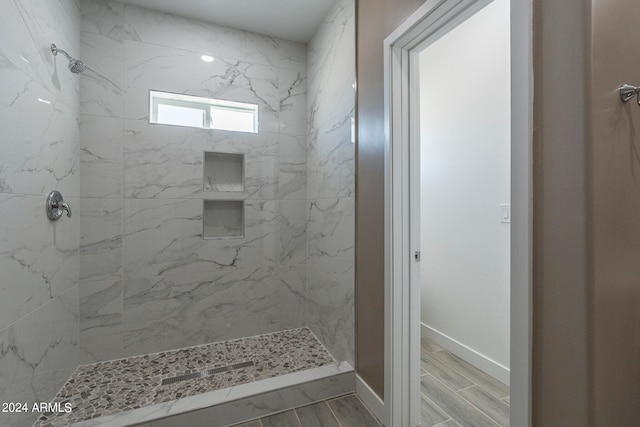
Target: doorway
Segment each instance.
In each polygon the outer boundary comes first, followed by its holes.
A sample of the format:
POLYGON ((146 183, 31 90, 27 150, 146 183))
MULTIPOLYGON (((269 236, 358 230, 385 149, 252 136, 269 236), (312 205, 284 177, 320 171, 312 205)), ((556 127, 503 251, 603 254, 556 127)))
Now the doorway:
POLYGON ((418 243, 421 256, 418 285, 421 295, 421 421, 423 427, 432 427, 450 419, 452 425, 509 425, 509 372, 510 154, 510 55, 509 0, 492 0, 489 4, 418 53, 420 177, 412 173, 410 186, 419 186, 420 200, 411 200, 411 214, 419 216, 420 239, 418 243))
MULTIPOLYGON (((386 308, 385 409, 388 426, 417 426, 420 422, 421 391, 420 382, 421 303, 419 278, 422 263, 426 262, 430 252, 421 249, 419 204, 420 196, 420 96, 420 53, 491 4, 492 0, 456 0, 428 1, 401 26, 385 40, 385 52, 387 131, 386 236, 387 241, 385 289, 386 308)), ((475 352, 500 354, 496 357, 485 354, 484 363, 473 363, 511 385, 511 425, 530 426, 530 320, 531 254, 530 241, 531 227, 530 200, 532 131, 531 126, 531 6, 512 1, 510 15, 510 58, 507 65, 511 75, 510 118, 510 154, 511 166, 506 178, 511 181, 511 200, 503 195, 495 208, 494 220, 500 224, 506 213, 511 221, 511 235, 508 239, 508 277, 498 307, 510 306, 510 312, 503 310, 502 319, 509 324, 502 333, 501 349, 475 352)), ((446 84, 451 99, 474 105, 477 110, 487 108, 478 88, 462 81, 456 85, 446 84)), ((476 344, 460 347, 469 350, 492 341, 479 339, 476 344)), ((482 162, 480 150, 470 161, 482 162)), ((474 72, 474 60, 469 60, 469 69, 474 72)))

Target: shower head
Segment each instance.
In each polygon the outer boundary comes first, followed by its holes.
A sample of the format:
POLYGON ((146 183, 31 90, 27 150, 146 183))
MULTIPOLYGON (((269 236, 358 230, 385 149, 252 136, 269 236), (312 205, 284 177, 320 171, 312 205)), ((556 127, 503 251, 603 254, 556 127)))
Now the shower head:
POLYGON ((62 53, 69 61, 68 67, 71 72, 77 74, 81 73, 87 69, 86 65, 80 60, 74 58, 70 56, 67 52, 59 48, 54 44, 51 45, 51 51, 55 57, 58 53, 62 53))
POLYGON ((69 70, 73 73, 77 74, 81 73, 87 69, 86 65, 80 60, 75 59, 71 61, 68 65, 69 70))

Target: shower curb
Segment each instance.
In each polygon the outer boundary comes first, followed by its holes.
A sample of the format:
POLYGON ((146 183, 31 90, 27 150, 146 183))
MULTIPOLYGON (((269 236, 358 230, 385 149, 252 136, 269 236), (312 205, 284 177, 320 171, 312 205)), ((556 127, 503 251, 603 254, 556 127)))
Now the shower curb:
POLYGON ((112 415, 70 424, 69 427, 173 427, 177 425, 188 425, 192 427, 223 427, 243 422, 281 411, 355 391, 355 373, 353 368, 348 362, 337 362, 329 365, 239 385, 112 415))

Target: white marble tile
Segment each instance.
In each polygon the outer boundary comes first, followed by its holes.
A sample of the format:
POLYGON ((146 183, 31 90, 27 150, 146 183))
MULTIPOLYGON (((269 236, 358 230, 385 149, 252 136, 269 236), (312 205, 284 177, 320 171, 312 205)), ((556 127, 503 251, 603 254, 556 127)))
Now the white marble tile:
POLYGON ((309 256, 307 264, 307 281, 309 312, 309 325, 337 360, 353 361, 354 355, 354 201, 351 197, 345 199, 324 199, 311 201, 308 230, 309 239, 308 246, 309 256))
POLYGON ((307 196, 307 136, 302 136, 280 134, 279 139, 279 165, 278 188, 278 197, 281 199, 291 199, 306 200, 307 196))
POLYGON ((308 179, 307 183, 309 199, 323 198, 350 197, 355 193, 355 144, 351 143, 351 119, 354 115, 355 95, 353 85, 355 81, 355 45, 354 41, 355 29, 354 6, 352 1, 342 0, 327 15, 309 45, 308 62, 309 67, 307 90, 308 104, 309 136, 308 179))
POLYGON ((307 113, 306 109, 307 103, 306 72, 284 69, 280 69, 279 89, 280 93, 280 126, 281 132, 292 135, 307 135, 307 113))
POLYGON ((278 295, 281 318, 281 328, 285 329, 302 327, 308 325, 308 311, 306 281, 306 264, 288 267, 282 266, 278 269, 275 277, 278 287, 278 295))
POLYGON ((285 40, 280 40, 280 67, 282 68, 306 73, 307 67, 307 45, 302 43, 285 40))
POLYGON ((251 32, 244 32, 245 41, 241 56, 237 58, 252 63, 268 65, 278 68, 285 66, 289 69, 304 70, 303 64, 306 64, 306 47, 300 48, 303 44, 279 38, 251 32))
POLYGON ((124 347, 126 355, 135 355, 272 332, 279 329, 280 319, 276 285, 272 279, 274 270, 267 268, 255 268, 230 271, 172 275, 157 277, 127 279, 124 283, 125 292, 124 307, 124 347))
POLYGON ((353 111, 351 110, 343 113, 341 122, 317 129, 312 128, 309 137, 308 171, 307 184, 307 194, 310 199, 320 198, 349 197, 355 195, 355 144, 351 143, 351 118, 353 111))
MULTIPOLYGON (((326 387, 331 383, 335 385, 337 383, 332 380, 339 376, 353 373, 353 367, 348 363, 339 361, 328 365, 320 367, 283 375, 266 380, 258 381, 233 387, 226 394, 228 400, 232 400, 251 396, 267 392, 274 389, 303 385, 309 383, 310 387, 306 390, 312 393, 319 389, 328 390, 332 386, 326 387), (328 383, 320 384, 314 382, 318 380, 322 381, 329 380, 328 383)), ((342 381, 338 381, 344 384, 346 384, 342 381)))
POLYGON ((299 265, 305 263, 307 258, 307 202, 304 200, 280 200, 279 204, 280 206, 280 252, 279 261, 280 265, 299 265))
POLYGON ((353 260, 334 262, 329 271, 321 262, 310 261, 307 266, 309 326, 334 357, 338 360, 343 360, 353 363, 355 351, 354 324, 354 273, 353 260))
POLYGON ((353 108, 355 95, 353 85, 355 81, 355 26, 354 5, 353 1, 341 0, 325 18, 318 31, 308 46, 308 103, 309 119, 313 127, 325 126, 329 123, 339 121, 341 116, 335 117, 336 111, 339 115, 346 109, 353 108))
POLYGON ((265 64, 296 71, 306 72, 306 45, 298 42, 247 32, 245 38, 246 41, 244 46, 242 59, 251 62, 265 64))
POLYGON ((270 202, 247 200, 245 204, 245 237, 240 239, 220 239, 202 240, 202 201, 181 199, 177 200, 139 200, 131 199, 125 201, 125 231, 123 244, 124 274, 128 278, 200 272, 231 271, 250 268, 271 267, 277 262, 279 242, 277 223, 277 202, 270 202))
MULTIPOLYGON (((8 0, 3 2, 0 17, 0 125, 3 147, 0 151, 0 194, 0 256, 0 385, 0 402, 48 401, 78 364, 78 288, 79 200, 79 130, 78 126, 79 78, 67 69, 67 60, 60 55, 55 59, 50 49, 51 42, 75 55, 80 54, 79 31, 80 12, 77 1, 8 0), (48 191, 59 189, 72 208, 73 216, 52 224, 45 215, 45 199, 48 191)), ((0 426, 32 426, 36 414, 14 414, 0 413, 0 426)))
POLYGON ((78 287, 77 285, 51 300, 41 307, 0 332, 0 384, 11 382, 20 378, 31 377, 45 372, 66 369, 74 369, 78 363, 78 327, 79 313, 78 287))
POLYGON ((233 266, 237 261, 235 248, 231 247, 221 251, 212 259, 203 259, 197 254, 209 241, 202 240, 202 202, 197 200, 140 200, 130 199, 125 201, 123 248, 124 272, 126 277, 155 276, 178 271, 190 272, 211 270, 218 266, 233 266))
MULTIPOLYGON (((0 292, 3 296, 0 300, 0 330, 8 326, 23 316, 77 284, 78 270, 79 218, 77 213, 70 218, 65 216, 56 222, 50 222, 45 215, 45 196, 0 195, 0 211, 5 213, 0 222, 0 270, 2 274, 0 281, 0 292)), ((76 200, 67 199, 72 208, 80 207, 76 200)))
POLYGON ((81 32, 81 51, 82 59, 87 68, 80 76, 80 102, 82 114, 112 117, 122 117, 123 112, 124 62, 124 42, 103 35, 86 32, 81 32))
POLYGON ((349 0, 340 0, 324 19, 308 46, 307 65, 307 117, 309 124, 307 170, 307 195, 310 202, 308 233, 307 289, 308 299, 308 321, 311 328, 337 359, 352 361, 354 356, 354 206, 352 197, 355 192, 355 145, 351 143, 351 117, 354 111, 355 51, 355 28, 354 3, 349 0))
POLYGON ((355 192, 355 145, 351 143, 351 119, 354 109, 354 90, 353 85, 355 78, 354 55, 354 24, 353 1, 340 1, 325 18, 313 40, 309 43, 308 66, 308 118, 309 122, 307 194, 310 200, 308 235, 307 291, 310 327, 338 360, 352 361, 354 357, 354 206, 352 197, 355 192))
POLYGON ((205 53, 212 56, 238 60, 277 67, 279 66, 298 70, 306 61, 306 46, 301 43, 280 39, 204 22, 197 20, 150 10, 127 4, 125 8, 125 39, 180 49, 192 50, 201 53, 205 53))
POLYGON ((281 48, 281 44, 284 40, 277 38, 255 33, 247 32, 245 34, 245 43, 243 47, 243 59, 250 62, 271 65, 269 66, 279 67, 280 61, 284 56, 281 48))
MULTIPOLYGON (((245 191, 242 197, 253 199, 273 199, 277 191, 277 161, 278 135, 265 133, 256 134, 198 129, 175 126, 151 125, 142 120, 125 120, 124 156, 125 196, 131 198, 202 198, 204 185, 203 166, 204 152, 233 153, 244 154, 245 191)), ((205 192, 206 198, 229 197, 226 193, 205 192)))
POLYGON ((79 34, 80 13, 78 5, 75 1, 49 1, 45 2, 33 0, 7 0, 2 3, 2 14, 0 14, 0 57, 3 57, 52 94, 54 98, 75 107, 78 101, 79 82, 77 75, 69 72, 66 59, 61 55, 54 57, 50 49, 50 44, 55 43, 73 55, 78 56, 80 51, 79 34))
POLYGON ((149 90, 154 90, 257 104, 259 109, 259 132, 278 132, 279 128, 278 112, 279 108, 278 79, 277 68, 263 65, 222 58, 216 58, 215 62, 205 63, 200 58, 200 53, 187 50, 182 50, 136 42, 125 41, 125 76, 124 117, 131 119, 146 119, 149 115, 149 90))
MULTIPOLYGON (((350 373, 343 373, 324 379, 308 381, 306 383, 292 386, 283 386, 279 391, 266 392, 259 396, 240 399, 214 407, 208 408, 169 420, 159 420, 151 423, 151 427, 171 427, 173 422, 177 419, 190 425, 195 426, 220 427, 274 413, 345 394, 354 391, 354 375, 350 373), (215 420, 212 424, 211 420, 215 420)), ((281 384, 286 385, 288 378, 281 382, 281 384)))
MULTIPOLYGON (((260 155, 257 151, 253 152, 249 151, 245 156, 245 165, 246 169, 245 178, 245 192, 247 195, 247 199, 270 200, 276 198, 278 193, 279 163, 278 157, 270 152, 260 155)), ((264 148, 271 149, 278 146, 277 138, 269 138, 269 145, 264 148)))
MULTIPOLYGON (((350 375, 346 372, 333 376, 322 382, 318 382, 315 387, 316 396, 326 396, 315 400, 316 401, 323 399, 340 396, 351 392, 355 392, 356 382, 356 375, 350 375)), ((347 362, 338 362, 337 366, 347 371, 351 365, 347 362)))
POLYGON ((81 152, 80 157, 80 189, 82 197, 95 198, 122 198, 123 192, 123 125, 121 119, 88 115, 82 115, 80 125, 81 152))
MULTIPOLYGON (((31 376, 26 376, 14 379, 10 381, 0 381, 0 402, 28 402, 31 410, 33 402, 48 402, 64 384, 68 380, 74 369, 62 369, 52 371, 38 372, 31 376)), ((31 427, 40 414, 36 412, 16 413, 0 412, 0 425, 14 427, 31 427)))
POLYGON ((203 148, 211 137, 210 131, 173 126, 147 124, 146 120, 126 120, 124 135, 124 193, 127 198, 157 198, 202 197, 203 185, 203 162, 204 152, 203 148))
POLYGON ((333 262, 353 261, 354 249, 354 198, 342 198, 340 199, 322 199, 310 201, 310 208, 308 230, 308 244, 309 262, 316 261, 328 266, 333 262))
POLYGON ((245 60, 244 49, 246 32, 228 27, 219 26, 192 19, 142 8, 126 4, 125 9, 126 39, 144 43, 194 51, 201 54, 205 53, 212 56, 245 60))
POLYGON ((80 204, 80 280, 87 281, 120 279, 122 272, 122 243, 123 221, 123 199, 91 199, 83 198, 80 204))
POLYGON ((125 36, 124 29, 125 22, 124 15, 125 5, 119 2, 102 0, 80 0, 81 12, 81 31, 97 34, 112 38, 121 42, 125 36))
POLYGON ((43 195, 54 189, 61 191, 65 197, 77 197, 79 193, 78 177, 79 147, 79 129, 77 119, 77 111, 71 106, 60 101, 56 97, 16 68, 0 68, 0 126, 3 132, 3 148, 0 157, 0 191, 5 193, 38 194, 43 195))
POLYGON ((80 363, 84 364, 119 358, 123 357, 122 330, 123 298, 123 288, 121 278, 107 281, 80 282, 80 301, 79 305, 80 319, 80 363))

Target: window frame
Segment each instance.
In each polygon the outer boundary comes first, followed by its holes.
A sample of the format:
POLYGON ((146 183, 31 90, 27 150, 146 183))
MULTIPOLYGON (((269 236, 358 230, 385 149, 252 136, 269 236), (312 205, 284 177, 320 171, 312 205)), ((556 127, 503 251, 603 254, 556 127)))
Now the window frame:
POLYGON ((158 110, 159 104, 200 110, 204 112, 204 122, 201 128, 234 132, 255 133, 259 133, 259 108, 257 104, 219 99, 194 96, 155 90, 149 90, 149 124, 156 124, 176 126, 194 127, 187 125, 181 125, 170 123, 163 123, 158 121, 158 110), (253 115, 253 130, 220 128, 214 127, 212 117, 212 110, 217 110, 232 111, 244 113, 249 113, 253 115))

